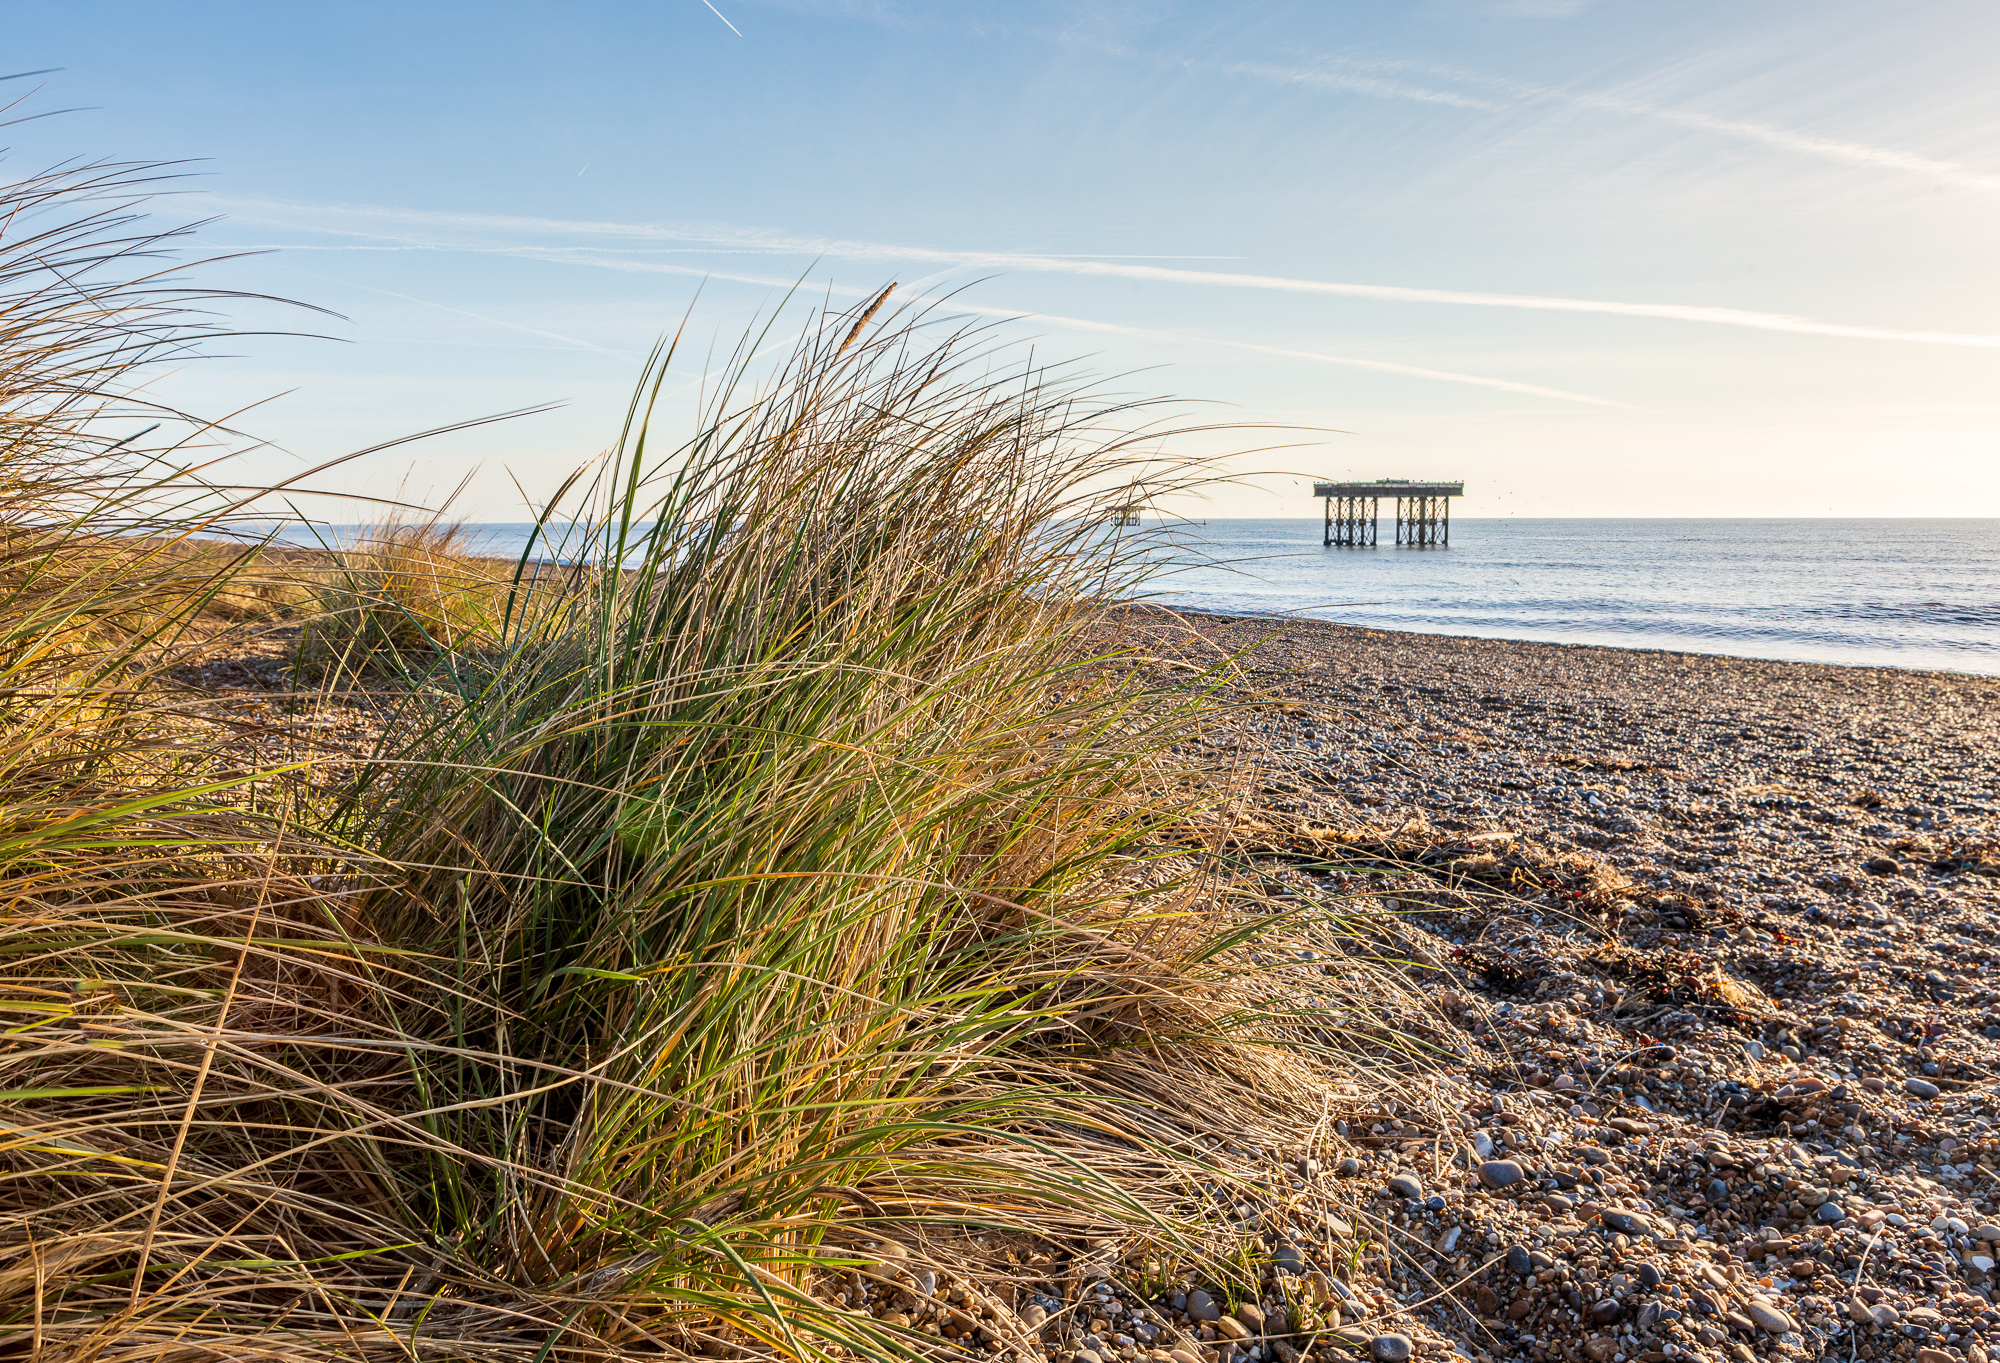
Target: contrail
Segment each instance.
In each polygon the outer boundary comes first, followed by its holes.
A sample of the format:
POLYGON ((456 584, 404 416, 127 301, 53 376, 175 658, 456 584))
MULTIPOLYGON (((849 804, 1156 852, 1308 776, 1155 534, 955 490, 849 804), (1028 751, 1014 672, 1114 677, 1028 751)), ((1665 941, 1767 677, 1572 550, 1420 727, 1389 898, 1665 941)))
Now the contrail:
MULTIPOLYGON (((328 245, 275 242, 247 244, 232 248, 244 251, 288 252, 433 252, 480 254, 637 272, 667 274, 784 289, 798 286, 798 277, 755 275, 696 266, 626 260, 583 248, 522 246, 401 240, 389 245, 328 245)), ((880 291, 826 284, 835 293, 858 297, 880 291)), ((495 321, 500 325, 532 330, 515 324, 495 321)), ((350 287, 368 287, 335 280, 350 287)))
MULTIPOLYGON (((1807 317, 1711 306, 1630 302, 1354 283, 1083 261, 1061 261, 1029 256, 994 255, 968 258, 966 262, 1004 268, 1153 280, 1194 285, 1368 298, 1380 300, 1653 318, 1795 334, 2000 349, 2000 336, 1882 328, 1829 322, 1807 317)), ((843 254, 838 243, 827 243, 826 254, 843 254)))
POLYGON ((711 11, 720 20, 739 38, 743 37, 740 31, 715 6, 711 0, 703 0, 703 2, 711 11))
MULTIPOLYGON (((364 236, 376 235, 356 229, 328 228, 328 219, 337 216, 410 225, 633 241, 690 242, 756 253, 827 256, 868 261, 920 261, 1001 270, 1129 279, 1196 286, 1363 298, 1389 301, 1647 318, 1812 336, 1980 348, 2000 348, 2000 336, 1844 324, 1802 316, 1714 306, 1623 301, 1359 283, 1191 269, 1035 253, 959 251, 845 240, 795 237, 769 230, 694 224, 639 224, 260 201, 239 204, 247 214, 280 212, 286 225, 364 236)), ((463 244, 431 243, 452 249, 476 249, 463 244)))
MULTIPOLYGON (((1626 408, 1630 405, 1575 392, 1516 381, 1377 360, 1342 356, 1227 339, 1161 331, 1062 315, 970 304, 957 297, 929 300, 918 297, 914 301, 938 301, 955 311, 978 315, 1040 321, 1056 326, 1175 343, 1242 350, 1326 364, 1447 382, 1598 406, 1626 408)), ((698 276, 769 285, 790 282, 743 275, 722 276, 690 266, 604 258, 587 253, 534 252, 536 258, 635 272, 698 276)), ((870 291, 835 286, 835 292, 859 297, 870 291)))

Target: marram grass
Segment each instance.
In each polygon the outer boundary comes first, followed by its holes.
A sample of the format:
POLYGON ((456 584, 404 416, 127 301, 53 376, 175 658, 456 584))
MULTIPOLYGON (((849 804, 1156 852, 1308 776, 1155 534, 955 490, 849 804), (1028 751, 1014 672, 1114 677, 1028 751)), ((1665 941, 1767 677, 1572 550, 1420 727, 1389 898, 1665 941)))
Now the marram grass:
MULTIPOLYGON (((72 332, 0 329, 42 338, 0 430, 0 532, 23 549, 0 579, 0 964, 0 1348, 44 1359, 894 1357, 940 1353, 941 1341, 843 1308, 829 1290, 838 1272, 873 1273, 899 1243, 979 1278, 978 1234, 1237 1272, 1194 1210, 1195 1184, 1237 1171, 1228 1147, 1302 1138, 1320 1114, 1321 1071, 1218 965, 1212 885, 1185 834, 1208 816, 1169 751, 1206 702, 1105 665, 1104 609, 1145 567, 1106 522, 1161 465, 1103 402, 916 314, 821 317, 775 374, 753 375, 747 346, 687 440, 662 451, 651 410, 674 354, 656 355, 615 454, 550 507, 545 523, 585 527, 504 571, 469 565, 446 534, 406 529, 308 567, 190 545, 234 505, 181 464, 144 479, 94 424, 118 397, 117 328, 172 348, 174 321, 116 293, 115 276, 72 332), (177 697, 162 675, 216 619, 297 610, 333 684, 361 677, 399 702, 380 751, 339 798, 253 804, 165 734, 177 697)), ((0 304, 31 324, 45 294, 29 290, 0 304)))

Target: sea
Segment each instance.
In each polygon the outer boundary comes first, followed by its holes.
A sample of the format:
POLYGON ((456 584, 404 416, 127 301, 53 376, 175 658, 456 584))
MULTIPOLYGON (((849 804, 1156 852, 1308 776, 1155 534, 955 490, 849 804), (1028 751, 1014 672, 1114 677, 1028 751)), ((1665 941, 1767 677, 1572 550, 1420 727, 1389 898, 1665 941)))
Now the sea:
POLYGON ((1391 630, 2000 675, 2000 519, 1452 519, 1449 548, 1323 548, 1323 522, 1315 519, 1218 520, 1183 527, 1151 592, 1162 605, 1265 616, 1294 615, 1391 630))
MULTIPOLYGON (((1140 527, 1123 533, 1156 538, 1157 573, 1143 588, 1147 600, 1182 608, 1270 617, 1299 616, 1382 629, 2000 675, 2000 519, 1489 519, 1453 517, 1448 548, 1324 548, 1321 518, 1225 519, 1140 527)), ((518 555, 531 526, 489 522, 465 527, 478 552, 518 555)), ((358 532, 355 526, 284 532, 291 542, 339 542, 358 532)))

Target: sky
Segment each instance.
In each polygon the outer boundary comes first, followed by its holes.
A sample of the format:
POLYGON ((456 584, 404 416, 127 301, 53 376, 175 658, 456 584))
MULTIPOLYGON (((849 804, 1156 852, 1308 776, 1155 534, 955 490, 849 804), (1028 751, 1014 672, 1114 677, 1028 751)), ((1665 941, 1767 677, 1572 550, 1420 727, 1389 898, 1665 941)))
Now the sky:
POLYGON ((232 320, 254 334, 159 382, 160 396, 236 422, 269 443, 241 458, 245 479, 274 479, 419 430, 527 407, 551 410, 370 455, 318 476, 315 487, 452 504, 472 520, 512 520, 611 441, 648 348, 685 319, 689 345, 664 423, 689 422, 704 362, 779 308, 781 337, 820 302, 846 307, 893 280, 899 299, 934 297, 1039 357, 1077 361, 1115 392, 1184 398, 1191 420, 1240 427, 1196 439, 1227 474, 1198 515, 1317 516, 1312 477, 1464 479, 1460 516, 2000 516, 2000 9, 1988 0, 1643 0, 1239 0, 688 0, 297 5, 104 1, 88 8, 17 6, 0 36, 0 73, 46 71, 0 85, 32 119, 3 130, 11 173, 93 158, 185 162, 159 220, 202 221, 201 247, 240 257, 206 269, 207 282, 307 302, 336 317, 245 305, 232 320))

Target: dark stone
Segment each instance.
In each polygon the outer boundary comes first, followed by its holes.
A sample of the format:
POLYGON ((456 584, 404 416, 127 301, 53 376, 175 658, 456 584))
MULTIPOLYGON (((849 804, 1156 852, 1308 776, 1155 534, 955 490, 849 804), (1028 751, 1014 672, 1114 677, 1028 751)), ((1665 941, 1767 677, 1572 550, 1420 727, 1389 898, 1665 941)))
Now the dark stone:
POLYGON ((1638 1214, 1620 1209, 1607 1209, 1600 1212, 1600 1220, 1603 1225, 1614 1232, 1629 1235, 1647 1235, 1652 1233, 1652 1226, 1647 1220, 1638 1214))
POLYGON ((1386 1334, 1369 1340, 1369 1354, 1374 1363, 1407 1363, 1412 1353, 1412 1343, 1408 1336, 1401 1334, 1386 1334))
POLYGON ((1657 1265, 1649 1262, 1641 1265, 1638 1269, 1636 1275, 1640 1283, 1648 1289, 1657 1288, 1663 1280, 1663 1275, 1657 1265))
POLYGON ((1508 1267, 1518 1275, 1525 1276, 1534 1271, 1527 1248, 1518 1244, 1509 1247, 1506 1252, 1506 1260, 1508 1267))
POLYGON ((1590 1307, 1589 1314, 1592 1321, 1598 1324, 1609 1324, 1619 1319, 1623 1312, 1622 1304, 1614 1299, 1607 1298, 1597 1302, 1590 1307))
POLYGON ((1387 1186, 1390 1193, 1406 1200, 1413 1201, 1423 1197, 1422 1183, 1412 1175, 1402 1174, 1389 1179, 1387 1186))

